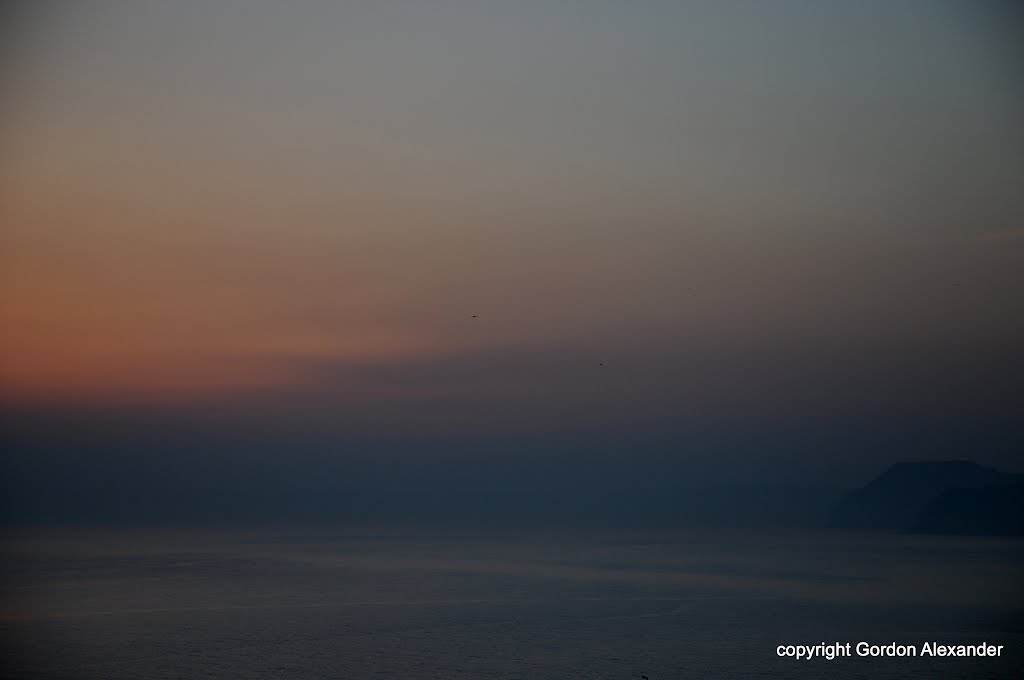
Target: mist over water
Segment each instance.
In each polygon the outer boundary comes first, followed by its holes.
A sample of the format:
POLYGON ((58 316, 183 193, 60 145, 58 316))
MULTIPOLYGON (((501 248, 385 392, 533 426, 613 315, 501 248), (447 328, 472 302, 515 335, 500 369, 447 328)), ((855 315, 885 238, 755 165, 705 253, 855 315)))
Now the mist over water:
POLYGON ((1011 678, 1022 666, 1024 545, 1009 539, 823 531, 822 525, 1024 535, 1022 372, 1024 364, 1024 70, 1023 14, 1008 3, 905 2, 451 2, 101 1, 19 3, 0 26, 0 227, 0 680, 254 679, 537 680, 576 678, 1011 678), (859 642, 1005 645, 1002 658, 792 660, 776 655, 777 646, 859 642), (989 485, 955 491, 970 474, 989 485))
POLYGON ((1024 631, 1024 602, 1017 576, 1024 559, 1024 544, 1020 540, 816 531, 686 530, 487 531, 478 529, 347 526, 281 531, 111 531, 40 532, 7 536, 0 627, 5 646, 3 678, 406 678, 504 679, 750 677, 820 678, 1015 677, 1024 631), (777 645, 864 641, 878 643, 1004 644, 1001 658, 797 659, 777 657, 777 645))

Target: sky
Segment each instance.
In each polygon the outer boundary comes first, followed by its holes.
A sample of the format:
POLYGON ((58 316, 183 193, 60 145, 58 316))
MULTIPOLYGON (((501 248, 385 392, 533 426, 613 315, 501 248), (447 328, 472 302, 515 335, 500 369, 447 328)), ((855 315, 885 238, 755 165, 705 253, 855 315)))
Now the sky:
POLYGON ((1020 459, 1024 369, 1024 86, 1020 14, 1008 3, 880 2, 677 3, 673 2, 149 2, 26 3, 9 13, 0 68, 0 400, 13 430, 7 460, 31 458, 45 438, 59 462, 100 457, 115 439, 189 433, 179 448, 130 446, 135 457, 170 460, 228 447, 273 460, 387 453, 536 456, 549 449, 584 466, 592 451, 663 455, 682 463, 736 455, 758 470, 796 450, 815 482, 842 483, 841 475, 894 458, 964 457, 1012 468, 1020 459))

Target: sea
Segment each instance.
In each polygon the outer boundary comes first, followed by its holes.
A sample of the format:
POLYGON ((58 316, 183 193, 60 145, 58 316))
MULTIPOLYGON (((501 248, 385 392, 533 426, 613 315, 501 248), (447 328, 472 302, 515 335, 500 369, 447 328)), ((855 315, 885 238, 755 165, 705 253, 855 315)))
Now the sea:
POLYGON ((0 608, 0 677, 15 679, 283 679, 508 680, 754 678, 1024 678, 1024 542, 1018 539, 816 530, 665 529, 643 530, 464 528, 437 526, 333 526, 247 529, 71 529, 9 532, 3 536, 0 608), (875 645, 1003 645, 998 657, 859 656, 859 642, 875 645), (780 646, 850 644, 851 656, 798 658, 779 654, 780 646))

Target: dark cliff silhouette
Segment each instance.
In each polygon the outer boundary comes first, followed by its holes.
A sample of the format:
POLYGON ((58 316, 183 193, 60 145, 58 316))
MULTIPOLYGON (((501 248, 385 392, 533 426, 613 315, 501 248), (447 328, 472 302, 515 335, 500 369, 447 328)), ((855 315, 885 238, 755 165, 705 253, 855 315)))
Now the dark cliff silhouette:
POLYGON ((834 509, 830 524, 834 527, 903 530, 932 533, 997 534, 1017 533, 1012 527, 1019 527, 1020 477, 967 461, 954 460, 895 464, 879 477, 846 496, 834 509), (1018 509, 1014 519, 1014 507, 1018 509))
POLYGON ((911 530, 920 533, 990 535, 1024 535, 1024 482, 1018 477, 1017 481, 1009 484, 970 488, 957 487, 945 490, 925 508, 911 530))

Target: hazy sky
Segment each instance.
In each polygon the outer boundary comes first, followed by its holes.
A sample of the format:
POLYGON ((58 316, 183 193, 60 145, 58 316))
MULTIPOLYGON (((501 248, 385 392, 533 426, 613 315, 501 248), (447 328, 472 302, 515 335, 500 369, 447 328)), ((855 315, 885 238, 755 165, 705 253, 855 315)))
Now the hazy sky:
POLYGON ((11 15, 0 71, 2 398, 8 409, 45 415, 154 411, 164 420, 205 418, 229 429, 377 434, 408 439, 471 435, 496 446, 518 436, 615 431, 653 437, 665 431, 756 426, 795 433, 836 423, 906 423, 927 439, 940 431, 997 430, 1017 446, 1024 389, 1024 66, 1021 17, 1007 4, 954 2, 420 2, 45 2, 11 15))

